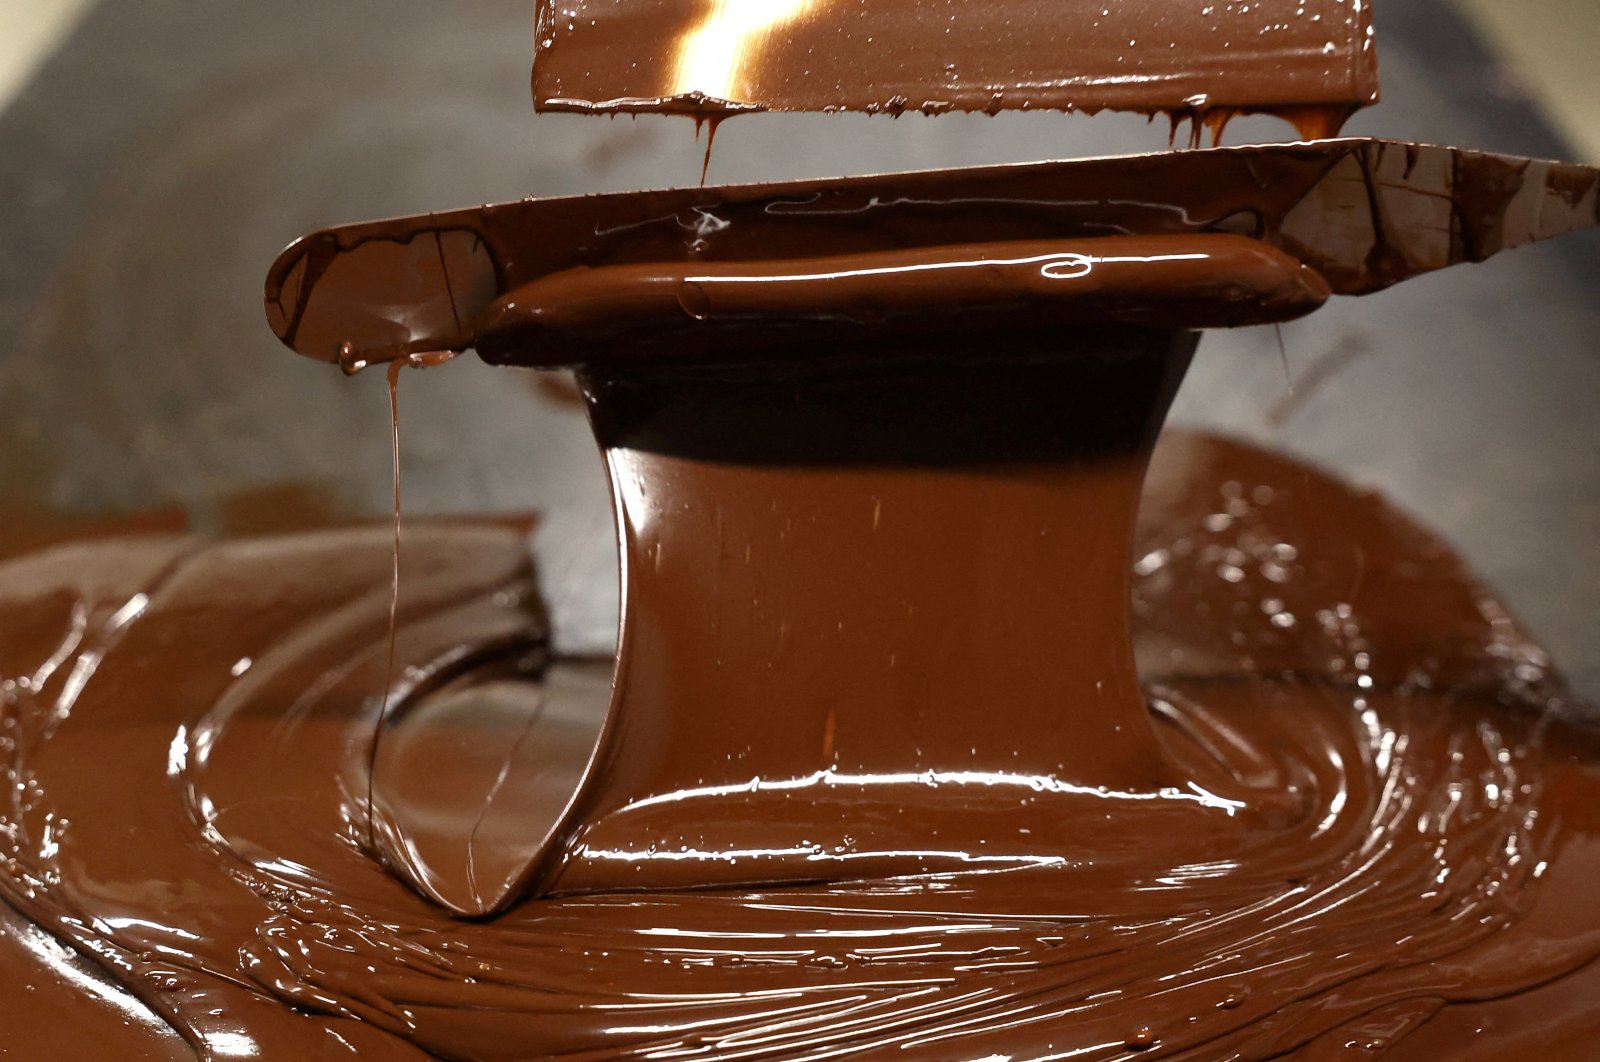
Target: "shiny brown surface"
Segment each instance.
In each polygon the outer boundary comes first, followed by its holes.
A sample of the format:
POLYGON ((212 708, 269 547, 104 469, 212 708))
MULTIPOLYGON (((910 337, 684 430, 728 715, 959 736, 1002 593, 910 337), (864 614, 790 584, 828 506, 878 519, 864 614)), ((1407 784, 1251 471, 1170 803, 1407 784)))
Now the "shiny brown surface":
POLYGON ((1267 109, 1317 106, 1344 113, 1377 101, 1378 83, 1370 4, 1357 0, 1192 1, 1002 0, 937 4, 895 0, 540 0, 535 33, 534 98, 539 109, 597 112, 660 110, 701 115, 760 110, 862 110, 874 113, 985 111, 1019 108, 1204 113, 1212 109, 1267 109))
MULTIPOLYGON (((356 532, 216 547, 155 543, 145 575, 122 549, 40 558, 8 571, 18 730, 8 902, 81 949, 193 1042, 289 1058, 332 1035, 368 1056, 819 1057, 1279 1056, 1356 1047, 1407 1057, 1406 1036, 1422 1028, 1438 1043, 1527 1044, 1527 1024, 1478 1022, 1476 1004, 1535 1016, 1551 1051, 1582 1040, 1597 1016, 1571 1001, 1600 947, 1584 891, 1593 847, 1579 808, 1595 801, 1594 748, 1549 663, 1442 546, 1375 501, 1298 466, 1222 442, 1190 442, 1157 477, 1135 561, 1129 550, 1141 471, 1192 339, 1123 325, 1032 329, 1023 313, 983 345, 908 333, 891 361, 879 336, 811 358, 700 366, 638 365, 591 363, 583 380, 617 499, 628 591, 615 691, 596 759, 587 759, 602 685, 551 658, 519 537, 489 528, 435 529, 408 540, 392 718, 372 756, 385 691, 387 537, 356 532), (157 823, 126 848, 122 823, 139 807, 157 823), (1138 676, 1124 618, 1132 601, 1138 676)), ((495 243, 440 239, 408 291, 386 288, 387 253, 363 255, 368 296, 335 283, 323 299, 397 297, 402 306, 446 305, 464 334, 479 330, 450 279, 495 243)), ((750 274, 804 285, 815 314, 858 318, 877 281, 858 275, 873 229, 842 238, 823 289, 784 267, 782 231, 750 274)), ((1291 306, 1303 271, 1276 266, 1242 305, 1291 306)), ((758 352, 782 291, 729 317, 758 352)), ((1509 186, 1488 182, 1485 234, 1518 222, 1509 186)), ((1373 283, 1406 275, 1370 235, 1359 259, 1373 283)), ((288 266, 305 292, 327 283, 338 254, 288 266)), ((888 317, 932 304, 908 282, 878 306, 888 317)), ((1449 256, 1495 248, 1446 225, 1449 256)), ((594 269, 601 282, 680 274, 594 269)), ((1216 258, 1220 270, 1282 256, 1216 258)), ((1562 221, 1588 217, 1583 188, 1562 221)), ((951 260, 925 251, 893 268, 951 260)))
POLYGON ((1111 322, 1152 327, 1229 327, 1294 319, 1319 308, 1329 296, 1328 285, 1309 268, 1268 244, 1241 236, 1215 234, 1000 243, 755 262, 585 267, 551 275, 514 291, 491 306, 477 327, 476 348, 487 361, 517 364, 669 364, 692 360, 809 359, 844 344, 859 356, 875 361, 934 337, 980 337, 1026 313, 1030 328, 1040 334, 1111 322), (751 350, 748 321, 763 321, 762 343, 751 350))
MULTIPOLYGON (((613 724, 585 803, 564 817, 595 686, 549 658, 543 612, 516 538, 485 527, 436 528, 419 539, 421 588, 403 615, 401 706, 376 765, 370 754, 393 676, 371 634, 385 541, 358 532, 223 545, 167 540, 40 556, 0 571, 0 623, 10 777, 0 891, 41 928, 75 946, 211 1057, 856 1057, 1447 1056, 1531 1050, 1578 1057, 1594 1037, 1594 746, 1549 663, 1444 548, 1380 504, 1306 469, 1218 441, 1188 440, 1176 475, 1158 479, 1133 583, 1147 690, 1136 697, 1123 627, 1134 498, 1150 439, 1188 351, 1184 337, 1084 332, 993 344, 983 368, 938 343, 901 375, 814 366, 747 379, 589 368, 587 384, 616 485, 632 597, 613 724), (856 833, 767 852, 741 839, 814 833, 818 811, 863 833, 866 860, 802 876, 773 864, 856 856, 856 833), (739 578, 726 533, 798 563, 739 578), (918 665, 871 688, 885 666, 877 633, 904 631, 918 665), (761 761, 740 787, 704 783, 717 752, 761 761), (841 634, 880 609, 865 637, 796 649, 793 630, 841 634), (695 649, 662 657, 663 690, 641 680, 652 637, 695 649), (815 750, 879 768, 786 774, 815 750), (905 836, 943 843, 952 868, 888 845, 905 836), (971 768, 896 770, 908 757, 961 758, 966 738, 971 768), (627 719, 672 719, 627 749, 627 719), (365 843, 373 796, 387 819, 377 851, 365 843), (1017 826, 1010 852, 988 853, 1000 820, 1017 826), (540 838, 553 823, 570 844, 550 861, 540 838), (724 696, 696 705, 679 676, 724 696), (534 890, 554 863, 559 899, 534 890), (700 847, 650 832, 661 820, 700 847)), ((1556 194, 1579 224, 1594 182, 1538 180, 1500 161, 1451 177, 1448 262, 1493 254, 1522 185, 1556 194)), ((487 289, 485 241, 433 232, 437 262, 371 326, 404 328, 409 305, 465 334, 487 289)), ((1374 237, 1343 263, 1352 283, 1390 284, 1417 269, 1382 239, 1390 212, 1364 155, 1359 183, 1374 237)), ((393 291, 381 255, 362 259, 372 290, 334 292, 349 307, 393 291)), ((74 1029, 64 1046, 78 1056, 105 1048, 74 1029)), ((328 265, 308 258, 300 282, 313 289, 328 265)), ((368 359, 348 338, 337 353, 349 367, 368 359)))
MULTIPOLYGON (((1178 436, 1157 449, 1131 588, 1154 747, 1240 807, 1170 809, 1085 797, 1124 824, 1100 837, 1089 814, 1064 823, 1078 838, 1041 844, 1037 866, 714 891, 662 889, 520 901, 494 920, 457 921, 362 852, 361 772, 382 687, 390 534, 381 528, 215 545, 174 538, 74 547, 11 563, 0 572, 0 674, 4 674, 6 792, 0 884, 7 905, 100 971, 117 1006, 158 1017, 219 1058, 627 1058, 697 1052, 728 1058, 892 1057, 1278 1057, 1583 1058, 1600 1027, 1592 882, 1600 847, 1598 751, 1546 659, 1442 545, 1384 504, 1315 471, 1235 443, 1178 436)), ((451 711, 460 689, 506 690, 503 663, 537 651, 544 635, 518 535, 460 524, 411 530, 399 642, 406 684, 385 746, 397 753, 391 806, 457 840, 488 811, 486 836, 516 842, 493 807, 537 806, 555 756, 480 760, 522 726, 504 711, 451 711), (406 767, 407 720, 481 762, 430 755, 426 771, 406 767), (501 796, 474 809, 467 797, 495 778, 501 796)), ((89 1017, 54 1028, 53 1046, 91 1058, 111 1028, 120 1055, 170 1057, 170 1040, 136 1021, 123 1032, 89 1017)), ((0 996, 6 1029, 37 1020, 26 993, 0 996)), ((939 822, 939 780, 911 795, 925 825, 939 822)), ((766 720, 802 750, 815 747, 800 720, 766 720)), ((556 664, 519 681, 536 696, 573 665, 556 664)), ((996 744, 1017 716, 998 707, 979 715, 996 744)), ((444 874, 462 874, 464 858, 433 850, 444 874)), ((1071 570, 1094 562, 1062 552, 1052 562, 1071 570)), ((909 720, 908 739, 940 721, 909 720)))
MULTIPOLYGON (((579 267, 744 264, 1005 242, 1220 233, 1253 236, 1299 260, 1323 277, 1336 295, 1370 293, 1409 278, 1600 223, 1600 174, 1587 167, 1385 141, 1341 140, 785 183, 534 200, 345 226, 312 234, 291 245, 271 268, 266 286, 266 316, 275 333, 300 354, 353 367, 419 352, 470 347, 490 306, 527 284, 579 267)), ((1176 328, 1206 321, 1167 320, 1176 328)))
POLYGON ((1193 334, 1100 329, 1044 341, 995 336, 1009 348, 987 360, 915 360, 879 370, 848 363, 820 370, 587 371, 583 377, 620 515, 625 591, 617 686, 602 752, 581 795, 566 853, 550 870, 557 891, 834 879, 991 865, 1017 867, 1101 847, 1097 793, 1140 793, 1174 821, 1200 800, 1157 800, 1157 793, 1190 780, 1161 754, 1140 694, 1128 634, 1128 565, 1052 565, 1052 557, 1126 557, 1145 461, 1198 338, 1193 334))

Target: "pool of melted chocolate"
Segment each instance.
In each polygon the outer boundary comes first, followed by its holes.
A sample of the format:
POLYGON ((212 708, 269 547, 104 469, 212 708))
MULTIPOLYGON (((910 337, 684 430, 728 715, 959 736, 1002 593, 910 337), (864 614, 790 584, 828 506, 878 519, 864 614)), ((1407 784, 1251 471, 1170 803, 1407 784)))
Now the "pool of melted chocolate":
MULTIPOLYGON (((1107 576, 1130 590, 1144 740, 1177 775, 1102 782, 1105 749, 1090 747, 1016 797, 1009 778, 918 777, 902 810, 964 833, 941 788, 994 793, 1038 836, 1030 858, 983 858, 904 873, 830 868, 815 880, 540 891, 523 874, 579 776, 605 703, 609 664, 555 656, 520 531, 458 520, 411 527, 398 614, 398 678, 375 781, 378 806, 401 828, 381 859, 366 844, 365 772, 385 691, 391 530, 375 528, 220 542, 163 536, 66 546, 0 568, 0 741, 8 784, 0 814, 0 936, 31 990, 0 992, 6 1028, 75 1057, 311 1058, 968 1058, 1583 1057, 1600 1027, 1600 929, 1589 886, 1600 867, 1600 768, 1594 729, 1545 656, 1441 543, 1381 500, 1279 456, 1215 437, 1167 435, 1144 493, 1133 572, 1107 576), (457 876, 485 895, 516 885, 499 915, 464 919, 447 909, 457 876), (68 1023, 42 1023, 60 993, 106 1001, 68 1023), (440 867, 430 899, 419 867, 440 867)), ((982 700, 1097 650, 1067 644, 940 675, 969 695, 973 733, 1012 733, 1014 703, 982 700)), ((852 746, 846 721, 812 732, 813 718, 757 713, 746 726, 824 764, 852 746)), ((1056 573, 1094 567, 1098 557, 1040 542, 1030 571, 1045 590, 1021 603, 1038 620, 1056 573)), ((1112 732, 1126 701, 1078 697, 1053 734, 1112 732)), ((894 827, 893 814, 852 790, 829 809, 848 835, 894 827)), ((911 744, 951 723, 886 700, 886 728, 911 744)), ((755 539, 722 550, 778 550, 797 527, 780 509, 755 539)), ((768 645, 777 690, 818 650, 768 645)), ((765 829, 788 816, 780 791, 740 812, 765 829)), ((960 661, 986 633, 955 623, 942 653, 960 661)), ((990 500, 1050 490, 1014 468, 990 500)), ((926 516, 891 498, 863 526, 926 516)), ((682 867, 681 850, 644 847, 639 862, 682 867)), ((624 418, 601 430, 615 465, 624 418)), ((725 638, 732 647, 760 640, 760 625, 725 638)), ((805 476, 768 453, 767 472, 805 476)))
POLYGON ((1291 6, 1272 3, 1088 3, 1003 0, 933 5, 910 0, 769 0, 763 4, 705 3, 694 0, 541 0, 536 18, 533 92, 539 109, 602 113, 664 111, 714 117, 763 110, 858 110, 892 115, 1016 109, 1127 110, 1220 119, 1233 109, 1275 111, 1299 123, 1306 138, 1333 135, 1349 112, 1377 101, 1378 83, 1371 5, 1357 0, 1302 0, 1291 6))

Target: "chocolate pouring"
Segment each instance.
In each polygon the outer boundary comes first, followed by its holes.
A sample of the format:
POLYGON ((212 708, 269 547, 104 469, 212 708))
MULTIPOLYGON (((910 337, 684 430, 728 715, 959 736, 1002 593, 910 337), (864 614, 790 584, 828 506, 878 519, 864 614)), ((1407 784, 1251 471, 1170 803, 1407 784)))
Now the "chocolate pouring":
MULTIPOLYGON (((574 367, 613 492, 625 601, 615 662, 559 655, 518 523, 460 518, 407 527, 403 575, 390 527, 214 542, 160 533, 45 551, 0 566, 0 946, 57 957, 58 981, 0 997, 0 1027, 34 1026, 80 991, 98 1002, 58 1032, 66 1056, 423 1059, 1239 1059, 1587 1057, 1600 1033, 1600 749, 1594 714, 1574 702, 1554 664, 1445 545, 1380 499, 1285 458, 1221 439, 1160 432, 1204 328, 1281 322, 1424 273, 1600 223, 1600 174, 1582 167, 1390 142, 1337 141, 1130 158, 514 203, 324 230, 286 250, 268 276, 267 318, 287 346, 345 370, 437 362, 465 348, 500 366, 574 367)), ((1266 11, 1225 4, 1225 34, 1255 32, 1249 61, 1188 60, 1254 88, 1217 106, 1365 103, 1366 12, 1357 2, 1300 6, 1336 23, 1325 59, 1306 51, 1303 25, 1261 45, 1266 11)), ((797 6, 765 16, 758 55, 772 85, 656 89, 640 106, 772 107, 802 91, 782 50, 818 27, 797 6)), ((688 5, 614 7, 686 53, 688 5)), ((1038 57, 1015 49, 1006 71, 959 71, 955 87, 1036 78, 1038 57)), ((924 63, 909 5, 865 5, 924 63)), ((1137 98, 1163 110, 1160 51, 1140 51, 1137 98)), ((574 22, 540 62, 543 77, 588 47, 574 22)), ((1116 106, 1052 82, 1053 106, 1116 106)), ((870 105, 895 75, 886 78, 831 106, 870 105)))

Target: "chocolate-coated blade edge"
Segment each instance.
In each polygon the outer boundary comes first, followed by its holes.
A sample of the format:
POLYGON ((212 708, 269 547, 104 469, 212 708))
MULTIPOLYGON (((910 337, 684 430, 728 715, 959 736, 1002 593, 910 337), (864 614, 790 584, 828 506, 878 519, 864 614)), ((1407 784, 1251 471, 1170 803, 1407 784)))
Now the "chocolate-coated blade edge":
POLYGON ((542 276, 569 268, 643 262, 752 260, 1003 240, 1218 231, 1249 235, 1290 252, 1322 274, 1336 294, 1361 295, 1421 274, 1576 230, 1600 226, 1600 171, 1590 167, 1381 140, 1336 140, 788 182, 538 199, 339 226, 308 235, 287 247, 271 268, 266 283, 267 319, 280 339, 300 354, 326 361, 380 361, 416 352, 471 347, 476 318, 499 296, 542 276))

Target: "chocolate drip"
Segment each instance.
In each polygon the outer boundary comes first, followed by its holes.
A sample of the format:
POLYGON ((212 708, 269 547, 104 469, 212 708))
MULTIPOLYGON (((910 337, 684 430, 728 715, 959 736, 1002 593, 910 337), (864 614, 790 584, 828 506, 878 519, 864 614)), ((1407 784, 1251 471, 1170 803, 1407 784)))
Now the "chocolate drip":
POLYGON ((1128 566, 1083 561, 1127 555, 1145 460, 1196 339, 1193 335, 1086 330, 1049 344, 1007 336, 998 371, 989 360, 955 362, 938 346, 892 367, 657 373, 589 369, 582 378, 611 474, 621 527, 625 589, 622 659, 607 735, 574 817, 572 842, 552 873, 558 891, 815 879, 1046 862, 1098 850, 1091 809, 1120 797, 1169 822, 1202 805, 1161 750, 1144 709, 1127 635, 1128 566))

